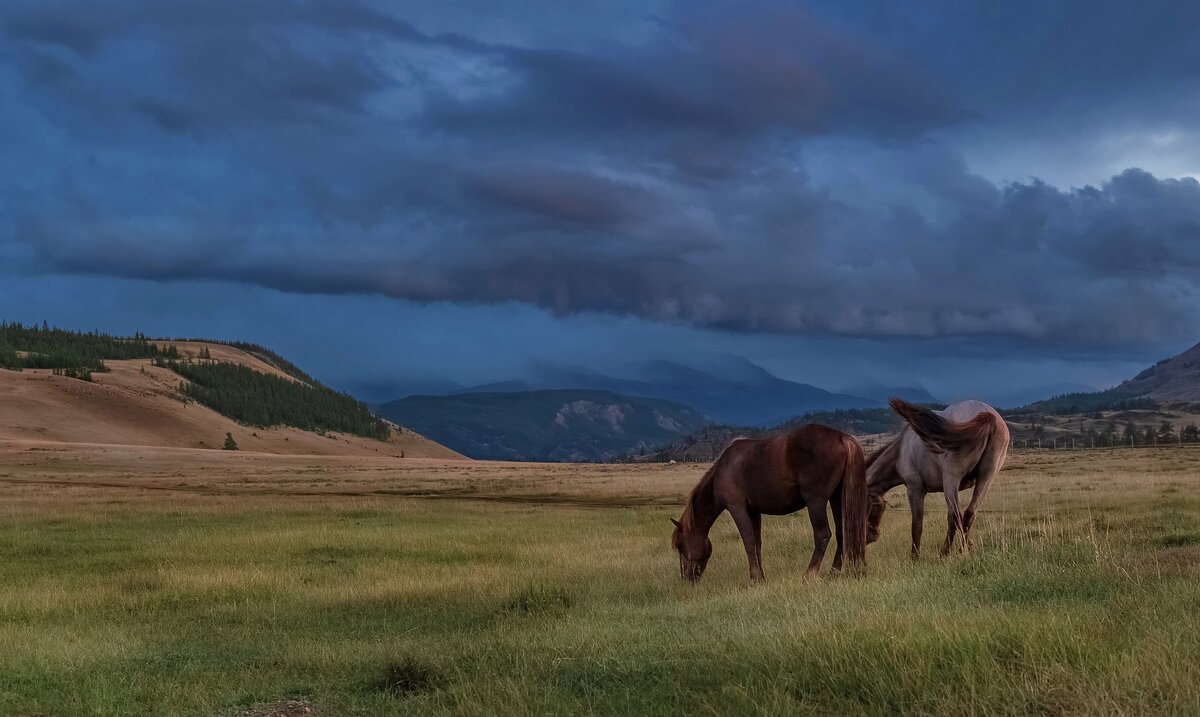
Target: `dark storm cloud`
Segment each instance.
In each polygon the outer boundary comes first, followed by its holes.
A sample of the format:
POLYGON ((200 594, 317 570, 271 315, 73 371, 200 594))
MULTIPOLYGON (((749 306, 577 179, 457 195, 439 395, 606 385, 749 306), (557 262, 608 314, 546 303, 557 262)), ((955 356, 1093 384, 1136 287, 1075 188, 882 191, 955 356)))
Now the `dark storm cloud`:
POLYGON ((1000 186, 975 175, 929 133, 976 117, 912 51, 901 52, 812 13, 771 5, 722 9, 684 5, 635 40, 560 47, 479 34, 422 32, 386 6, 349 2, 128 2, 15 3, 0 8, 0 93, 22 100, 0 106, 0 133, 21 139, 0 171, 0 254, 27 272, 65 272, 161 280, 220 279, 301 293, 375 294, 427 302, 527 303, 563 314, 598 311, 735 331, 893 336, 1003 335, 1057 345, 1118 343, 1175 336, 1196 328, 1200 186, 1129 169, 1100 186, 1065 191, 1035 180, 1000 186))
POLYGON ((463 132, 555 133, 602 132, 606 134, 699 132, 727 136, 754 135, 776 128, 802 133, 859 131, 883 136, 908 136, 969 116, 933 77, 901 58, 823 24, 802 10, 773 5, 752 12, 694 10, 669 23, 660 44, 602 56, 558 49, 491 47, 495 59, 515 75, 510 90, 468 100, 435 95, 429 109, 429 124, 435 128, 463 132))

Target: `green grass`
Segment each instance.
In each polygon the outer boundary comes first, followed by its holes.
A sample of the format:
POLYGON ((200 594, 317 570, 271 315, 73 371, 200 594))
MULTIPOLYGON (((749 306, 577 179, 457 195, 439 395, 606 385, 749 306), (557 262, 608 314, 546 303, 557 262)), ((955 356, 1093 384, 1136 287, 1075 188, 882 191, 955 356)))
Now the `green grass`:
POLYGON ((726 517, 713 537, 717 552, 700 586, 681 585, 667 536, 672 508, 583 508, 456 501, 253 498, 207 506, 202 497, 65 502, 53 511, 9 508, 0 524, 0 715, 227 715, 294 696, 309 700, 323 715, 490 714, 1195 714, 1200 712, 1200 502, 1185 491, 1163 499, 1154 490, 1129 509, 1081 491, 1038 498, 1004 497, 983 517, 977 553, 969 557, 933 558, 943 520, 931 497, 925 560, 907 559, 907 514, 892 510, 863 576, 802 579, 811 539, 803 516, 765 520, 767 585, 748 586, 742 549, 726 517))

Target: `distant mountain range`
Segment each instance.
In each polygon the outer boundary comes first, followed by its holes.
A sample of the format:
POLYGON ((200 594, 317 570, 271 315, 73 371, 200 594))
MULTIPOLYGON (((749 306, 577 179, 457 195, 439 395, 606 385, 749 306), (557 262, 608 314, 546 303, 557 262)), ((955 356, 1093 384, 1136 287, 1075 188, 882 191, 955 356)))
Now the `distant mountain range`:
MULTIPOLYGON (((1050 436, 1070 434, 1067 425, 1081 427, 1084 420, 1111 422, 1117 419, 1127 422, 1138 422, 1139 428, 1148 419, 1154 427, 1172 415, 1155 412, 1181 409, 1194 412, 1200 410, 1200 343, 1180 354, 1161 361, 1115 387, 1101 391, 1072 385, 1037 388, 1010 396, 1010 403, 996 402, 1012 426, 1029 425, 1051 426, 1050 436)), ((673 440, 634 458, 640 461, 709 461, 719 455, 734 437, 767 435, 770 431, 754 426, 735 427, 709 426, 691 434, 673 440)), ((900 423, 887 409, 874 408, 815 413, 801 417, 799 421, 823 423, 858 435, 893 431, 900 423)), ((918 402, 932 403, 927 394, 909 398, 896 389, 865 386, 853 390, 861 395, 873 397, 889 392, 918 402)))
POLYGON ((482 392, 444 396, 412 396, 377 406, 377 414, 404 424, 473 458, 503 460, 563 461, 576 462, 607 460, 634 452, 644 452, 649 446, 664 443, 712 424, 711 419, 693 408, 669 401, 623 395, 600 390, 537 390, 514 392, 482 392))
POLYGON ((667 443, 711 425, 767 427, 810 412, 885 406, 887 396, 898 395, 915 402, 935 401, 924 389, 862 385, 862 395, 832 392, 815 386, 781 379, 742 357, 728 356, 707 360, 702 368, 664 360, 642 362, 629 366, 624 376, 613 376, 584 368, 550 363, 537 364, 527 377, 465 388, 451 382, 422 381, 409 384, 415 393, 373 407, 380 415, 402 423, 472 458, 573 461, 605 460, 667 443))
POLYGON ((770 426, 807 412, 880 406, 893 394, 911 401, 932 402, 937 400, 922 388, 890 387, 879 384, 861 386, 854 391, 836 393, 808 384, 780 379, 751 361, 735 356, 723 356, 708 361, 703 368, 662 360, 640 362, 629 367, 624 376, 615 376, 580 367, 549 363, 537 364, 526 378, 468 387, 425 381, 406 386, 395 396, 402 398, 411 395, 450 395, 470 393, 513 393, 538 390, 565 389, 601 390, 629 396, 668 400, 691 407, 720 423, 732 425, 770 426))

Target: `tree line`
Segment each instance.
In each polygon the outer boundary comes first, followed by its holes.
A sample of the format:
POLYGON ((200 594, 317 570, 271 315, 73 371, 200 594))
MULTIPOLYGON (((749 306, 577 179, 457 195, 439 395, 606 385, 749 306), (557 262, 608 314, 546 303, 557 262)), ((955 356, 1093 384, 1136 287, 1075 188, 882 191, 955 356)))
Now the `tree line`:
POLYGON ((57 374, 90 381, 92 373, 108 371, 103 361, 159 357, 179 358, 180 354, 173 344, 162 348, 139 332, 130 339, 97 332, 78 332, 51 327, 47 324, 26 326, 17 322, 0 322, 0 368, 11 370, 32 369, 52 369, 57 374))
POLYGON ((314 382, 308 385, 290 379, 263 373, 239 364, 213 361, 186 362, 168 358, 155 357, 153 364, 173 371, 185 379, 180 388, 184 395, 242 424, 264 428, 279 425, 284 425, 317 432, 334 431, 383 440, 389 438, 390 430, 387 423, 373 415, 365 404, 349 396, 314 382))
POLYGON ((1072 415, 1105 411, 1146 410, 1157 408, 1157 402, 1150 398, 1129 395, 1118 388, 1098 392, 1062 394, 1015 409, 1004 409, 999 412, 1006 418, 1018 419, 1023 415, 1043 413, 1054 415, 1072 415))

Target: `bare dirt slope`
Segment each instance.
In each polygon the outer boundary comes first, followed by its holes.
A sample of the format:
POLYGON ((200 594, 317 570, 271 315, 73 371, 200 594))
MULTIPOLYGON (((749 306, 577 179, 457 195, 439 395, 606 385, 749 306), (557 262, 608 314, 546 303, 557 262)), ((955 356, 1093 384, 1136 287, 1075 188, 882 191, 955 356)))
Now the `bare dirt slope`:
MULTIPOLYGON (((0 440, 219 449, 227 431, 233 435, 241 450, 286 455, 313 455, 448 458, 462 458, 459 454, 406 429, 395 428, 388 442, 341 434, 322 435, 293 428, 260 429, 243 426, 198 403, 181 401, 177 389, 182 379, 170 370, 153 366, 149 360, 107 361, 110 372, 94 374, 94 383, 53 375, 50 370, 0 371, 0 440)), ((261 371, 282 375, 278 370, 235 348, 214 344, 176 344, 185 355, 207 347, 214 359, 242 363, 261 371)))

